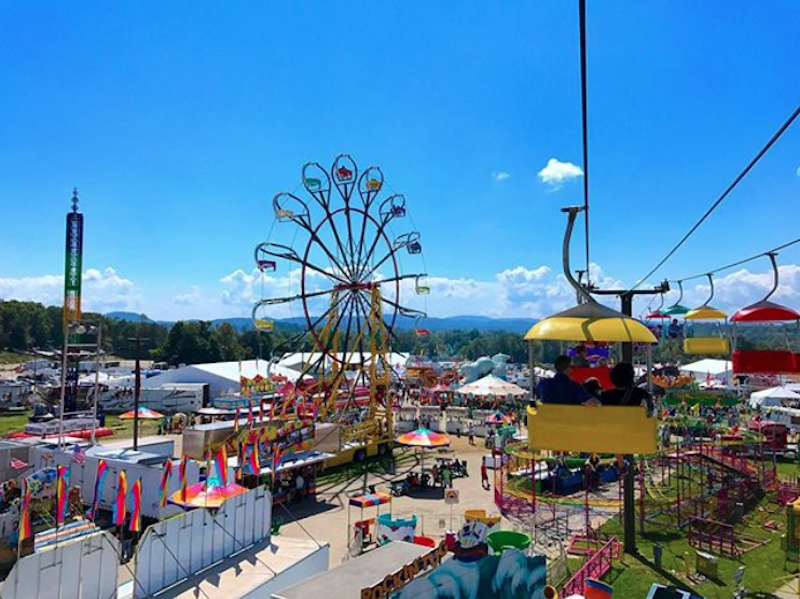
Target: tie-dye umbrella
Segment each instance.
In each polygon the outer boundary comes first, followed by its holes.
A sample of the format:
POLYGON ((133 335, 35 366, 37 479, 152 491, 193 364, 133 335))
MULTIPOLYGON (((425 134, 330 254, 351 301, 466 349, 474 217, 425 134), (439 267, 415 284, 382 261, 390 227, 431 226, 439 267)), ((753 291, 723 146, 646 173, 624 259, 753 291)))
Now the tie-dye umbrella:
POLYGON ((399 436, 396 440, 398 444, 422 449, 421 462, 421 470, 424 475, 424 450, 432 448, 449 446, 450 442, 449 437, 444 434, 432 431, 424 427, 421 427, 417 429, 399 436))
MULTIPOLYGON (((156 420, 164 418, 164 415, 151 409, 141 406, 138 410, 138 418, 143 419, 156 420)), ((134 419, 136 416, 136 410, 131 410, 124 413, 119 416, 120 419, 134 419)))
POLYGON ((186 508, 210 508, 217 509, 227 500, 245 493, 249 490, 235 483, 231 483, 224 486, 220 485, 207 487, 203 481, 189 485, 186 489, 184 502, 181 489, 175 492, 170 496, 170 502, 176 505, 186 508))
POLYGON ((450 442, 449 438, 444 434, 432 431, 424 427, 421 427, 413 431, 401 435, 397 438, 396 442, 402 445, 413 447, 431 448, 448 446, 450 442))

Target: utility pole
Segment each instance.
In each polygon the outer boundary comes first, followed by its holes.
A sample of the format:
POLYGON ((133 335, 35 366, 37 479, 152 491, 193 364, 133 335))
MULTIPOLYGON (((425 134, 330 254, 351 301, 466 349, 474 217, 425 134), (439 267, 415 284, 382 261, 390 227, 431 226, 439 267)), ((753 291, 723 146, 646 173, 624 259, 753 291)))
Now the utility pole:
POLYGON ((141 366, 140 361, 141 355, 141 342, 149 340, 146 338, 142 338, 137 330, 137 337, 127 339, 135 343, 135 376, 134 399, 133 442, 133 450, 138 451, 139 423, 139 410, 141 387, 141 366))

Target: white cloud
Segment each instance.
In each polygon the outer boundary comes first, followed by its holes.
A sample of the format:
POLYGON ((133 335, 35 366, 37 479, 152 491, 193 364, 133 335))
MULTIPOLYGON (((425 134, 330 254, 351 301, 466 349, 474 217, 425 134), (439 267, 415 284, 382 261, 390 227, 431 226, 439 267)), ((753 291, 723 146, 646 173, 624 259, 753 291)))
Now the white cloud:
POLYGON ((496 181, 499 182, 506 180, 511 176, 508 172, 501 170, 496 170, 491 173, 492 178, 496 181))
MULTIPOLYGON (((138 311, 141 298, 133 282, 118 275, 114 268, 108 267, 102 271, 91 268, 83 272, 82 307, 85 311, 107 312, 119 310, 138 311)), ((63 301, 64 276, 47 274, 36 277, 10 278, 0 277, 0 299, 12 299, 39 302, 48 305, 61 305, 63 301)))
POLYGON ((562 162, 555 158, 548 159, 546 166, 538 172, 538 176, 543 183, 554 189, 559 189, 565 183, 576 178, 583 176, 583 170, 578 166, 570 162, 562 162))
POLYGON ((203 300, 199 287, 195 285, 190 287, 188 292, 174 296, 172 301, 179 306, 194 306, 199 304, 203 300))

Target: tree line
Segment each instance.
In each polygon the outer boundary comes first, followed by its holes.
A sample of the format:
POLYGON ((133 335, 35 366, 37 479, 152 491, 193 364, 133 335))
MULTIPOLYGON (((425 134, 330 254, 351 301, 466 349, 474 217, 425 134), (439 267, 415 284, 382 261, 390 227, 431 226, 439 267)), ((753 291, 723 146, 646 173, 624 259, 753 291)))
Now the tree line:
MULTIPOLYGON (((251 328, 239 330, 226 321, 216 325, 206 321, 179 321, 170 326, 143 318, 139 323, 86 312, 83 318, 102 324, 104 351, 124 359, 135 358, 135 344, 132 340, 138 335, 141 339, 142 357, 172 365, 253 359, 269 359, 275 353, 312 350, 314 345, 306 338, 292 341, 301 329, 296 326, 277 323, 273 332, 260 332, 251 328)), ((433 358, 471 360, 500 353, 509 355, 513 363, 527 363, 529 345, 518 332, 459 330, 433 331, 420 337, 413 329, 398 329, 391 344, 392 350, 433 358)), ((58 350, 63 344, 62 309, 58 307, 29 302, 0 300, 0 350, 33 353, 37 350, 58 350)), ((786 340, 797 341, 797 328, 767 327, 744 330, 738 335, 738 345, 744 349, 786 348, 786 340)), ((692 361, 695 356, 684 356, 679 339, 655 345, 653 356, 656 362, 692 361)), ((558 342, 533 343, 531 350, 534 362, 551 364, 559 354, 566 350, 566 345, 558 342)), ((728 329, 718 330, 710 325, 694 326, 694 333, 701 335, 730 334, 728 329)))

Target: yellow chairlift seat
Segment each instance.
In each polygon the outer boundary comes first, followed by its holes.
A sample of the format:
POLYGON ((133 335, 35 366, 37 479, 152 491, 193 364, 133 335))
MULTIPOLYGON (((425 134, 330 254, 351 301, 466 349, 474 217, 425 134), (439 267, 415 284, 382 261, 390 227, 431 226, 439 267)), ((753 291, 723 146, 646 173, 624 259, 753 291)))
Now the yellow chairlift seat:
POLYGON ((691 310, 684 315, 685 320, 727 320, 727 314, 720 310, 710 306, 705 305, 698 308, 691 310))
POLYGON ((611 342, 657 343, 657 339, 647 327, 639 321, 598 303, 592 301, 574 307, 541 320, 532 327, 525 336, 526 340, 588 341, 611 342))
POLYGON ((650 454, 657 452, 657 418, 648 416, 646 408, 641 406, 602 406, 596 407, 553 404, 541 404, 534 408, 528 408, 528 446, 534 450, 546 450, 562 452, 584 452, 626 454, 650 454))
POLYGON ((693 355, 702 354, 730 354, 730 343, 728 339, 723 337, 699 337, 697 338, 685 338, 683 344, 683 349, 684 353, 693 355))

